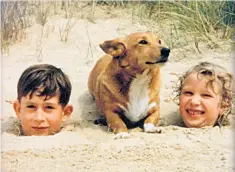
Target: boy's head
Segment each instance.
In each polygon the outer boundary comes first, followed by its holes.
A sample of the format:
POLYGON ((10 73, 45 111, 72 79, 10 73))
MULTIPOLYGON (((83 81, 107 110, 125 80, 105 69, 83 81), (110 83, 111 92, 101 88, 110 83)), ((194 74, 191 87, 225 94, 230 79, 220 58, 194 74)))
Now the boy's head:
POLYGON ((232 75, 228 73, 225 69, 217 65, 207 62, 201 62, 186 72, 180 79, 180 84, 177 90, 179 99, 180 111, 181 116, 188 127, 195 127, 214 126, 218 121, 218 124, 224 124, 228 113, 231 109, 232 105, 232 89, 233 79, 232 75))
POLYGON ((52 65, 46 64, 38 64, 40 65, 35 65, 28 68, 23 72, 18 82, 17 89, 17 100, 15 101, 13 106, 17 116, 20 119, 22 127, 26 135, 49 135, 57 133, 60 129, 62 124, 71 114, 73 110, 72 106, 68 104, 70 98, 71 90, 71 84, 69 79, 61 70, 52 65))

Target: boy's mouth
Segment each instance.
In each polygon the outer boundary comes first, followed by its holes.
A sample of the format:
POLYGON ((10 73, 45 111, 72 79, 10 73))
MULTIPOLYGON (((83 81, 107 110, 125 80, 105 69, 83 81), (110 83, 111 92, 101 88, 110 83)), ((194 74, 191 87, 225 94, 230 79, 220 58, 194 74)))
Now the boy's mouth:
POLYGON ((196 110, 188 109, 186 110, 188 114, 193 115, 195 116, 204 114, 205 112, 200 110, 196 110))
POLYGON ((47 127, 32 127, 33 129, 38 131, 43 130, 45 130, 49 128, 47 127))

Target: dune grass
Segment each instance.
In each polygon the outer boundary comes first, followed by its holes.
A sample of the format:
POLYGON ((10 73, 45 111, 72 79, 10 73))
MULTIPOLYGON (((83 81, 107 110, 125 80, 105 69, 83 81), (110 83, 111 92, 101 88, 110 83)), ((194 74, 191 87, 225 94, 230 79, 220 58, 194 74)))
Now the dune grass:
POLYGON ((133 1, 115 0, 107 1, 94 0, 90 1, 49 1, 45 2, 37 1, 1 1, 1 48, 2 52, 7 51, 9 46, 22 39, 21 36, 24 29, 36 23, 44 26, 52 15, 60 15, 69 20, 60 31, 61 42, 62 41, 66 42, 70 31, 74 24, 75 23, 69 22, 72 17, 77 19, 87 17, 88 20, 92 20, 95 14, 96 8, 102 7, 106 6, 113 10, 116 8, 123 9, 123 13, 131 13, 133 19, 144 25, 146 25, 154 32, 159 32, 164 36, 167 43, 170 48, 176 48, 181 47, 193 42, 197 51, 200 52, 199 46, 200 42, 207 43, 210 48, 215 48, 219 46, 220 40, 224 40, 231 39, 234 33, 235 13, 235 2, 231 1, 150 1, 133 1), (78 15, 78 11, 82 11, 83 7, 90 7, 90 12, 86 15, 78 15))
POLYGON ((143 20, 147 21, 151 24, 151 28, 155 29, 155 23, 165 24, 166 27, 169 22, 168 35, 168 43, 171 48, 175 48, 176 44, 178 44, 177 40, 183 37, 187 38, 188 40, 181 41, 181 43, 187 41, 194 41, 195 47, 198 49, 199 42, 206 42, 210 48, 215 48, 219 46, 218 39, 230 39, 234 31, 233 27, 235 23, 235 2, 217 1, 174 1, 155 1, 153 2, 146 2, 140 4, 138 10, 135 15, 139 16, 143 20), (153 24, 153 21, 156 22, 153 24))

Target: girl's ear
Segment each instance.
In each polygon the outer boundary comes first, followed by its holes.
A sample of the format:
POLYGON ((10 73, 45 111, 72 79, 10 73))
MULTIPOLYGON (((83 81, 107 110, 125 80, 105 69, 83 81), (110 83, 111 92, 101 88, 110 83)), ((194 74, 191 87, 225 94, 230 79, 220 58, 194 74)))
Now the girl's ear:
POLYGON ((13 108, 15 112, 18 119, 20 119, 20 104, 19 100, 15 100, 13 104, 13 108))
POLYGON ((225 105, 222 105, 220 108, 219 112, 219 116, 221 116, 228 112, 229 112, 229 107, 225 105))
POLYGON ((64 107, 62 121, 64 122, 69 118, 73 111, 73 106, 71 105, 67 105, 64 107))
POLYGON ((224 111, 221 107, 219 111, 219 116, 222 116, 224 113, 224 111))

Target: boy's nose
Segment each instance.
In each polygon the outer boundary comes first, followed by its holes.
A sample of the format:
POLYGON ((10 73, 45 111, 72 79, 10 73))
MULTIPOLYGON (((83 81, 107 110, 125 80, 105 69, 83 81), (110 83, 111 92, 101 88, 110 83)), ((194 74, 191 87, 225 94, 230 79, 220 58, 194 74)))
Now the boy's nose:
POLYGON ((45 120, 44 110, 43 112, 43 110, 39 108, 40 109, 37 109, 35 117, 35 120, 40 122, 45 120))

